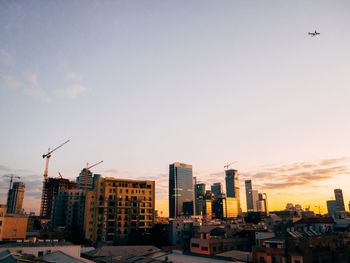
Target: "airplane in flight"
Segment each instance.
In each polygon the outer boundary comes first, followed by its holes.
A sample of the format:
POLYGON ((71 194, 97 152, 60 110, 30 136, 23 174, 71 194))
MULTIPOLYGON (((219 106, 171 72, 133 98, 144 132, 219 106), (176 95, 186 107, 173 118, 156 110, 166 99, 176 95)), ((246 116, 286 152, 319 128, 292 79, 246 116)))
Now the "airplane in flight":
POLYGON ((313 37, 319 35, 320 33, 315 30, 315 32, 311 32, 307 33, 312 36, 310 37, 313 37))

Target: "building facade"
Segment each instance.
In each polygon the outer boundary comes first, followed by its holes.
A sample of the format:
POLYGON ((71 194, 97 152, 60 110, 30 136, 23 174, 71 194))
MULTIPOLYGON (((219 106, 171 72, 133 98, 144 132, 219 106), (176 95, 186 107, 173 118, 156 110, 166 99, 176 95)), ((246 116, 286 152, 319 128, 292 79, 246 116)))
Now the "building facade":
POLYGON ((11 188, 8 193, 7 206, 7 213, 12 214, 17 214, 22 213, 22 208, 24 195, 25 189, 25 184, 22 182, 14 182, 12 186, 12 190, 11 188))
POLYGON ((54 232, 60 228, 81 228, 83 231, 84 222, 85 200, 85 191, 82 189, 64 189, 60 190, 55 199, 54 204, 54 215, 52 218, 52 223, 54 232))
POLYGON ((7 205, 0 205, 0 241, 12 241, 23 240, 26 238, 26 234, 28 222, 28 217, 24 215, 16 214, 8 214, 6 213, 7 209, 7 205))
POLYGON ((193 215, 194 206, 193 179, 192 169, 192 165, 185 164, 177 162, 169 165, 169 218, 175 218, 179 216, 189 216, 193 215))
POLYGON ((126 244, 132 239, 138 236, 145 236, 149 235, 154 223, 155 211, 155 181, 144 181, 124 179, 108 178, 99 178, 95 183, 94 189, 87 192, 85 211, 85 220, 84 228, 85 238, 94 242, 101 241, 110 241, 116 244, 126 244))

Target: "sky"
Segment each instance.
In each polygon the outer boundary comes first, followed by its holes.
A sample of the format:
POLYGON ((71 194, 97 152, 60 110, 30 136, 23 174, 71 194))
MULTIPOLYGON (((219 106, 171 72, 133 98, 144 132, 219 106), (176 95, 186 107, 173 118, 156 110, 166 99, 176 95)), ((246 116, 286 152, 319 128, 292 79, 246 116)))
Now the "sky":
POLYGON ((219 181, 224 182, 224 164, 236 161, 233 166, 240 174, 242 208, 245 209, 244 179, 252 179, 254 188, 267 193, 270 209, 283 209, 288 202, 297 203, 313 208, 320 205, 322 211, 326 213, 326 200, 332 199, 334 188, 342 188, 346 204, 350 199, 350 142, 348 138, 350 131, 350 68, 349 1, 300 0, 296 1, 207 1, 203 0, 169 1, 164 0, 134 1, 0 1, 0 202, 5 203, 9 179, 2 175, 17 174, 26 185, 24 206, 26 210, 38 212, 45 164, 42 154, 68 139, 69 143, 54 153, 50 161, 49 176, 56 177, 59 171, 65 178, 74 179, 87 162, 91 164, 103 160, 102 164, 93 168, 93 172, 109 177, 156 180, 156 209, 168 214, 168 165, 176 161, 191 164, 198 181, 209 184, 219 181), (307 33, 316 30, 322 34, 311 38, 307 33))

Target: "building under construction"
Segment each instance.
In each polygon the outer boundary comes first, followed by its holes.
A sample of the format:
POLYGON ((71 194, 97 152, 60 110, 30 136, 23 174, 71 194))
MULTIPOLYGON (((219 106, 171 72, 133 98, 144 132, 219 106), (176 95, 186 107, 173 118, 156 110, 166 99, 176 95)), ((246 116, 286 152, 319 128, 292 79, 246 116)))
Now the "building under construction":
POLYGON ((59 178, 49 178, 46 180, 44 180, 43 186, 41 203, 40 216, 44 218, 51 218, 53 209, 53 205, 55 198, 60 190, 70 189, 74 189, 78 188, 76 182, 70 181, 69 179, 59 178))

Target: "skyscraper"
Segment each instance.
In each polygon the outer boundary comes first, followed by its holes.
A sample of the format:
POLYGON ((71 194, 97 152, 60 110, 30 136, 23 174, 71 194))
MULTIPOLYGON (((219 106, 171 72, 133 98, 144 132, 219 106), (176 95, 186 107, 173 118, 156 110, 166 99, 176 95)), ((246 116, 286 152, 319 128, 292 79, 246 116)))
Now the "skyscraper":
POLYGON ((214 183, 211 187, 211 190, 212 192, 215 196, 216 197, 220 196, 223 192, 223 188, 221 183, 219 181, 218 183, 214 183))
POLYGON ((251 180, 246 180, 245 182, 246 194, 247 210, 248 212, 257 211, 258 192, 258 191, 252 189, 252 184, 251 180))
POLYGON ((345 211, 345 207, 343 198, 342 189, 334 189, 335 199, 337 203, 337 211, 345 211))
POLYGON ((233 169, 230 169, 225 171, 226 190, 226 193, 227 197, 239 198, 239 186, 238 171, 233 169))
POLYGON ((169 218, 175 218, 179 216, 193 215, 193 209, 194 203, 193 196, 194 198, 193 188, 192 165, 190 165, 176 162, 169 165, 169 218))
POLYGON ((8 193, 7 208, 7 213, 12 214, 16 214, 21 213, 22 209, 23 199, 24 198, 25 184, 22 182, 14 182, 12 188, 13 189, 10 189, 8 193))
POLYGON ((195 214, 198 215, 203 215, 203 208, 205 204, 205 195, 206 193, 205 188, 205 184, 203 183, 197 183, 199 184, 195 184, 195 214))
POLYGON ((228 169, 230 170, 225 170, 226 193, 226 199, 231 201, 226 203, 228 204, 229 210, 236 211, 238 211, 234 213, 236 213, 240 216, 242 212, 240 202, 239 186, 238 171, 233 169, 228 169))
POLYGON ((269 213, 268 206, 267 197, 266 193, 259 193, 258 196, 259 196, 259 200, 257 202, 257 211, 261 212, 265 212, 268 217, 269 213))

